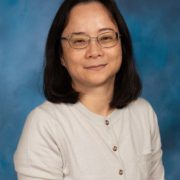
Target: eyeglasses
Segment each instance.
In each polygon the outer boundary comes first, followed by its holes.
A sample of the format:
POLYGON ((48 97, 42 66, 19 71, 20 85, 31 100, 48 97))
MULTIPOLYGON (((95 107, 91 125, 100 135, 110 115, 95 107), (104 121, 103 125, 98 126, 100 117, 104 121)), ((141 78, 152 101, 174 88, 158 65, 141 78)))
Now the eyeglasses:
POLYGON ((113 30, 108 30, 110 31, 99 34, 97 37, 91 37, 87 34, 83 33, 73 33, 70 35, 65 37, 61 37, 61 40, 67 40, 70 46, 75 49, 83 49, 87 47, 92 39, 95 39, 101 47, 105 48, 109 48, 115 46, 117 43, 121 35, 113 30))

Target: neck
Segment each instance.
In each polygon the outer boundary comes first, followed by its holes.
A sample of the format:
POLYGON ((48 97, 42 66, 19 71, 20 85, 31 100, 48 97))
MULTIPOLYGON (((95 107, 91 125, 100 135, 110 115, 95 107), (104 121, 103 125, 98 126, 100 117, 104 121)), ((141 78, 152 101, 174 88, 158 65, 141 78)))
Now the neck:
POLYGON ((109 88, 102 88, 102 87, 83 90, 78 92, 82 92, 84 93, 80 93, 80 102, 86 106, 89 110, 97 114, 101 115, 106 116, 112 112, 112 110, 109 105, 111 101, 113 93, 113 89, 112 86, 109 88))

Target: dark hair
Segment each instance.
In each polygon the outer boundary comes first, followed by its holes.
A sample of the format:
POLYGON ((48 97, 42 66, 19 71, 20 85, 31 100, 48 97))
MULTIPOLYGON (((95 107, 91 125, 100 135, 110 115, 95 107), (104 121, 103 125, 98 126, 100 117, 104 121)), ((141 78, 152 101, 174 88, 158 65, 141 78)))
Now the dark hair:
POLYGON ((45 58, 44 81, 44 92, 46 99, 54 103, 62 103, 60 102, 69 103, 76 103, 79 99, 79 93, 75 91, 72 87, 72 80, 65 67, 61 65, 60 60, 62 56, 62 47, 60 39, 63 32, 68 22, 68 19, 71 9, 75 6, 80 3, 87 3, 96 1, 104 5, 107 9, 112 17, 115 21, 118 27, 119 31, 121 35, 122 53, 122 64, 116 76, 115 81, 114 88, 114 92, 111 103, 110 102, 110 107, 122 108, 124 107, 139 96, 141 91, 141 82, 135 67, 133 55, 132 45, 130 35, 126 24, 116 5, 115 1, 111 0, 65 0, 60 7, 54 19, 48 35, 47 44, 46 42, 45 58))

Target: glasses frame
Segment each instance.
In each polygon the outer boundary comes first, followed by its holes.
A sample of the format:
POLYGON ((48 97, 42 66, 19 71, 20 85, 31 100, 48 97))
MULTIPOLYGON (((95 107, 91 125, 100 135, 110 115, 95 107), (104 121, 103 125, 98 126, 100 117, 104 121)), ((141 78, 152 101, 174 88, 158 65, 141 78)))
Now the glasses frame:
POLYGON ((120 33, 117 32, 113 30, 108 30, 110 31, 106 32, 98 34, 99 35, 95 37, 91 37, 90 35, 84 33, 84 36, 85 34, 88 38, 88 42, 87 45, 81 48, 77 48, 73 46, 72 47, 71 40, 71 39, 74 34, 74 33, 71 34, 67 36, 63 36, 62 35, 61 40, 65 40, 68 41, 69 44, 71 48, 76 49, 84 49, 88 47, 91 41, 92 40, 96 40, 100 46, 100 47, 105 48, 110 48, 115 46, 118 42, 119 39, 120 41, 120 35, 121 37, 120 33), (100 36, 109 32, 111 31, 115 34, 117 41, 111 46, 106 47, 101 44, 99 38, 100 36))

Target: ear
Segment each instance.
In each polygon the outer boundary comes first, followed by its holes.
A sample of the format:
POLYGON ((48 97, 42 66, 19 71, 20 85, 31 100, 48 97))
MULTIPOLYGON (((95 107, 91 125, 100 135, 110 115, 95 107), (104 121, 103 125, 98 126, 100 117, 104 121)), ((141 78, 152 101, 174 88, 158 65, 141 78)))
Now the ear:
POLYGON ((64 58, 62 57, 61 56, 60 61, 62 65, 62 66, 66 67, 64 58))

